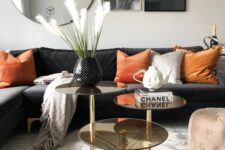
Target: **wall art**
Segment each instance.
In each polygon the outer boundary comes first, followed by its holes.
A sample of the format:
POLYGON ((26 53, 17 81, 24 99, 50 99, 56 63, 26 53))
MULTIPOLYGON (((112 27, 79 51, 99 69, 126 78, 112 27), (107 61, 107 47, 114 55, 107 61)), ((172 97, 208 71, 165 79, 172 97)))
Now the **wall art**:
POLYGON ((145 0, 145 11, 186 11, 186 0, 145 0))

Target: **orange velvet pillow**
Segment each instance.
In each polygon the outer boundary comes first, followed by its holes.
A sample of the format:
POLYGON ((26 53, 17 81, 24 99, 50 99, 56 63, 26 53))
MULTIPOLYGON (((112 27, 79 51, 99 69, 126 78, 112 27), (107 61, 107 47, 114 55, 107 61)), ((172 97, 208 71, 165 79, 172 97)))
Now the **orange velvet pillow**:
POLYGON ((215 68, 218 60, 220 56, 221 51, 221 47, 220 46, 216 46, 212 48, 207 49, 199 52, 194 53, 187 49, 177 46, 176 49, 176 51, 184 51, 185 53, 184 57, 183 58, 181 72, 181 79, 185 82, 201 83, 218 84, 218 79, 215 72, 215 68))
POLYGON ((4 51, 0 51, 0 88, 3 88, 16 85, 25 85, 32 84, 34 79, 36 78, 36 75, 34 61, 32 50, 29 50, 25 52, 16 57, 15 57, 9 53, 8 53, 4 51))
MULTIPOLYGON (((144 70, 148 69, 149 65, 151 51, 152 50, 148 49, 144 51, 134 55, 130 56, 129 56, 125 53, 119 50, 117 52, 117 69, 116 76, 114 80, 116 82, 128 83, 132 83, 137 82, 133 79, 133 75, 140 70, 144 69, 144 70)), ((138 75, 135 77, 139 80, 141 80, 143 79, 143 75, 138 75)))

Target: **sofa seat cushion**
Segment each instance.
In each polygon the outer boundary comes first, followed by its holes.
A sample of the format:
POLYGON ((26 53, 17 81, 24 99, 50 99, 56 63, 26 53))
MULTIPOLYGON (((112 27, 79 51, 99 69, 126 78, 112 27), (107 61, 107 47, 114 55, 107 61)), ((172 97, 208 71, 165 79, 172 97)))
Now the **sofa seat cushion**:
MULTIPOLYGON (((24 94, 25 105, 25 109, 27 117, 40 117, 41 113, 41 105, 43 101, 43 99, 44 93, 47 87, 47 85, 36 85, 31 87, 30 87, 23 92, 24 94)), ((96 109, 100 110, 101 109, 105 109, 105 111, 101 111, 101 113, 108 112, 112 109, 108 109, 113 105, 113 97, 119 94, 121 94, 125 92, 125 90, 114 94, 109 94, 97 96, 95 97, 96 103, 96 109)), ((89 113, 89 97, 87 96, 79 96, 78 99, 78 104, 76 112, 83 113, 89 113)), ((104 114, 103 116, 105 116, 104 114)))
POLYGON ((29 116, 35 117, 39 117, 41 113, 41 105, 43 101, 43 99, 44 93, 47 87, 47 85, 35 85, 33 86, 28 88, 23 92, 24 96, 24 102, 26 114, 29 116))
MULTIPOLYGON (((213 102, 221 101, 225 101, 224 96, 225 98, 225 89, 224 87, 220 85, 210 84, 202 84, 192 83, 188 83, 186 84, 168 84, 163 86, 163 88, 170 90, 176 95, 186 98, 189 101, 199 101, 203 102, 208 101, 215 101, 213 102)), ((136 89, 140 88, 144 88, 142 84, 128 84, 127 87, 127 92, 132 92, 136 89)))
POLYGON ((23 102, 23 94, 22 94, 24 90, 28 88, 30 86, 18 86, 14 87, 6 88, 0 90, 0 122, 9 116, 22 106, 23 102))

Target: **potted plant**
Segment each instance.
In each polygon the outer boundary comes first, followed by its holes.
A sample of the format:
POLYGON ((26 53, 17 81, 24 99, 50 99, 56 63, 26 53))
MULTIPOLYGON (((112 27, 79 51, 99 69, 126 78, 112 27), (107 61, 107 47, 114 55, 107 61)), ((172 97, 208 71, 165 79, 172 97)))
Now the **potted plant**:
POLYGON ((74 67, 74 71, 73 72, 75 80, 81 86, 93 86, 97 84, 101 80, 102 74, 101 68, 97 59, 96 58, 96 52, 98 44, 102 29, 104 17, 109 13, 110 9, 110 2, 100 3, 95 10, 94 25, 94 29, 92 37, 92 42, 90 54, 88 51, 88 36, 87 13, 87 9, 84 8, 78 11, 76 3, 72 0, 65 0, 64 4, 69 12, 73 20, 73 23, 61 26, 58 25, 56 21, 52 19, 48 22, 40 15, 36 16, 36 19, 49 31, 64 40, 68 45, 79 57, 74 67))

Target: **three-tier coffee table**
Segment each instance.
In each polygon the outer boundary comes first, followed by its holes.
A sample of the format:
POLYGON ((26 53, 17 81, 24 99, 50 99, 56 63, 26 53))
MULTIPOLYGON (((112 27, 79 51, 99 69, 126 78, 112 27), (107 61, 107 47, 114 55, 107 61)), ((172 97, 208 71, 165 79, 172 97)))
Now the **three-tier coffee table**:
MULTIPOLYGON (((95 95, 116 94, 125 92, 125 88, 119 88, 115 83, 111 82, 100 82, 96 87, 88 88, 89 87, 81 88, 75 84, 67 84, 61 85, 56 88, 57 91, 62 93, 67 94, 88 95, 90 103, 90 124, 86 125, 80 129, 78 135, 81 140, 87 144, 91 146, 91 149, 98 148, 108 150, 122 150, 143 149, 150 148, 160 144, 166 140, 168 136, 167 130, 159 124, 152 122, 151 117, 151 110, 162 109, 168 109, 177 108, 185 105, 186 101, 182 98, 175 96, 174 101, 168 104, 161 104, 157 103, 154 107, 148 106, 144 106, 146 107, 136 105, 135 102, 134 94, 123 94, 114 99, 114 103, 120 106, 128 108, 137 109, 143 109, 147 110, 147 118, 146 120, 130 118, 112 118, 103 120, 95 121, 95 95), (129 99, 128 103, 123 101, 123 98, 129 99)), ((100 109, 96 111, 101 111, 100 109)))

